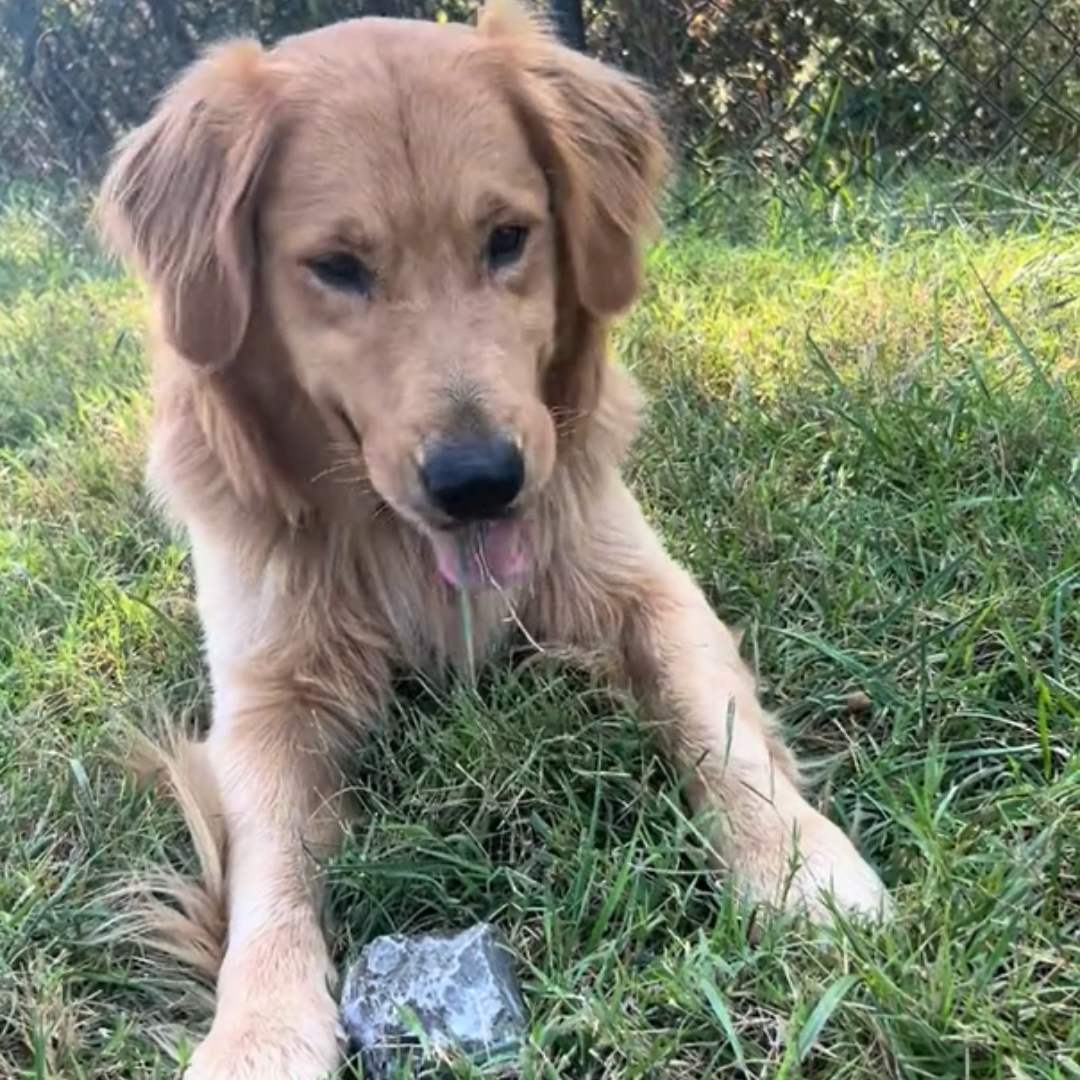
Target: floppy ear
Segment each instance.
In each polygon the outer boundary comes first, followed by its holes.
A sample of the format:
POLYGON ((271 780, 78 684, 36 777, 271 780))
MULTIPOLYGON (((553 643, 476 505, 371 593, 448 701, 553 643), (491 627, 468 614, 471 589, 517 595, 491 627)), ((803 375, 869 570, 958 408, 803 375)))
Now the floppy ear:
POLYGON ((549 179, 559 233, 560 260, 564 267, 560 288, 560 339, 546 378, 545 396, 551 409, 566 412, 569 427, 577 416, 592 414, 599 399, 605 364, 603 327, 606 320, 629 307, 638 295, 642 278, 642 244, 657 225, 657 202, 667 170, 668 156, 657 111, 646 92, 629 76, 560 44, 544 23, 511 0, 488 0, 481 14, 480 29, 502 53, 508 91, 549 179))
POLYGON ((213 48, 169 90, 150 119, 120 142, 102 186, 96 211, 104 238, 117 253, 130 260, 157 295, 166 339, 179 353, 198 365, 217 369, 231 362, 240 348, 251 314, 255 267, 255 193, 271 152, 273 99, 261 47, 253 41, 239 41, 213 48))
POLYGON ((656 224, 656 204, 667 169, 668 157, 657 111, 645 90, 626 74, 560 44, 544 23, 511 0, 489 0, 481 14, 480 29, 508 52, 517 83, 515 97, 548 171, 580 301, 587 311, 601 317, 614 315, 628 307, 636 297, 641 285, 641 243, 656 224))

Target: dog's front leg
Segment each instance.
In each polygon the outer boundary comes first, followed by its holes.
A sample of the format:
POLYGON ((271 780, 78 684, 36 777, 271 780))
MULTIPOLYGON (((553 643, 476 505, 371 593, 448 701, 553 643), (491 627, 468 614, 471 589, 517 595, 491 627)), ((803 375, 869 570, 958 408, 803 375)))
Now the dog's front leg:
POLYGON ((577 580, 595 583, 591 603, 580 606, 592 628, 592 646, 602 646, 605 632, 617 642, 616 663, 681 773, 686 776, 692 809, 705 816, 711 847, 740 890, 752 901, 788 909, 800 908, 821 921, 829 917, 827 893, 841 910, 874 915, 883 914, 887 902, 883 885, 844 833, 809 805, 800 792, 795 761, 757 697, 753 677, 740 656, 736 638, 716 616, 692 578, 666 555, 629 492, 618 483, 605 499, 596 501, 599 512, 586 549, 578 553, 586 574, 576 573, 577 580))
POLYGON ((339 789, 339 743, 329 722, 294 697, 253 701, 241 695, 215 717, 213 729, 202 749, 219 793, 225 826, 229 937, 218 977, 216 1010, 210 1034, 194 1053, 186 1080, 320 1080, 334 1074, 340 1057, 333 992, 334 971, 321 927, 322 892, 317 873, 317 858, 333 849, 341 829, 335 802, 339 789))
POLYGON ((213 785, 225 829, 224 862, 227 893, 227 938, 218 976, 215 1014, 210 1033, 194 1052, 185 1080, 321 1080, 335 1073, 340 1060, 332 962, 322 928, 320 860, 336 849, 342 836, 342 780, 365 725, 375 717, 387 692, 388 675, 376 639, 366 643, 358 620, 352 620, 350 637, 331 616, 337 596, 325 600, 325 614, 304 623, 296 617, 304 608, 261 563, 251 563, 241 545, 192 532, 198 599, 214 693, 214 711, 210 733, 197 749, 213 785))

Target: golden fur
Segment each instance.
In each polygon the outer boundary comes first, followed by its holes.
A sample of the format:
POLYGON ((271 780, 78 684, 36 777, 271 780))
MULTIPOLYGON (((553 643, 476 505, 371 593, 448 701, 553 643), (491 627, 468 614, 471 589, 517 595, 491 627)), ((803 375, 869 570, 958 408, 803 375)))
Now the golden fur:
POLYGON ((150 455, 152 485, 190 537, 215 710, 208 738, 163 758, 199 838, 207 882, 183 894, 183 913, 156 913, 174 948, 217 974, 216 1019, 190 1065, 189 1080, 318 1080, 338 1064, 332 965, 321 929, 315 857, 338 839, 336 797, 349 751, 384 704, 393 669, 455 666, 465 655, 455 589, 439 580, 416 463, 425 441, 475 411, 517 437, 528 464, 521 504, 529 569, 523 582, 474 594, 474 645, 483 659, 503 644, 509 605, 533 640, 592 657, 637 697, 690 784, 719 860, 748 898, 828 917, 828 894, 842 910, 877 914, 886 903, 882 886, 846 837, 802 799, 794 761, 759 702, 735 641, 687 574, 669 559, 619 475, 637 424, 638 392, 604 352, 608 322, 634 301, 666 163, 659 122, 647 95, 624 75, 558 45, 544 26, 509 3, 488 3, 477 28, 372 19, 349 21, 285 40, 269 51, 245 40, 213 48, 174 85, 149 120, 120 145, 100 197, 103 232, 151 290, 154 411, 150 455), (317 281, 311 262, 343 250, 372 268, 366 296, 317 281), (499 223, 529 228, 521 260, 496 272, 477 262, 486 236, 499 223))

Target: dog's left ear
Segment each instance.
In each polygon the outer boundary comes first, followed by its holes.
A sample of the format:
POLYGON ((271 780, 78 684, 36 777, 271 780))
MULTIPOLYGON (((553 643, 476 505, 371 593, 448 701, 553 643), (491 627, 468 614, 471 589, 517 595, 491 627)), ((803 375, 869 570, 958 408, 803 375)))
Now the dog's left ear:
POLYGON ((148 120, 119 144, 101 188, 96 215, 103 236, 112 250, 130 260, 157 294, 165 337, 187 360, 203 368, 220 369, 231 363, 240 349, 252 310, 255 275, 255 194, 273 148, 273 97, 261 47, 250 39, 214 46, 175 82, 148 120))
POLYGON ((551 180, 555 205, 581 305, 594 316, 609 317, 629 308, 640 290, 642 274, 642 244, 656 225, 657 200, 667 172, 668 157, 658 114, 648 94, 629 76, 560 44, 545 25, 511 0, 489 0, 481 15, 479 28, 503 49, 509 61, 512 94, 551 180))

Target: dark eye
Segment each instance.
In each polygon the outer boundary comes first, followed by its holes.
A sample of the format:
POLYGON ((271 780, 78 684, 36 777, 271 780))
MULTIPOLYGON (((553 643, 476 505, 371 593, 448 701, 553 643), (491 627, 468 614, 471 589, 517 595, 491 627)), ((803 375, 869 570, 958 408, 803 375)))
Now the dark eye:
POLYGON ((498 270, 516 263, 523 253, 528 235, 528 228, 518 225, 496 227, 489 235, 485 253, 489 269, 498 270))
POLYGON ((359 258, 347 252, 338 252, 311 261, 307 264, 313 273, 324 285, 338 290, 366 294, 371 290, 373 283, 373 275, 359 258))

